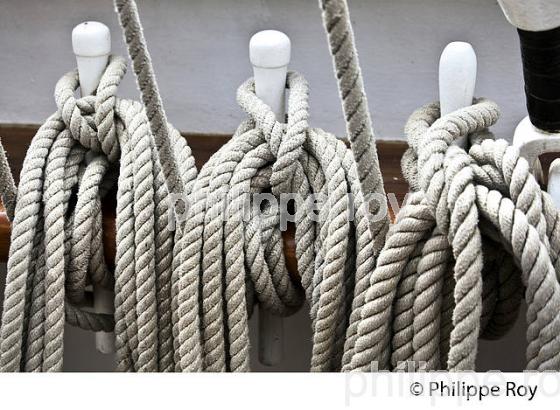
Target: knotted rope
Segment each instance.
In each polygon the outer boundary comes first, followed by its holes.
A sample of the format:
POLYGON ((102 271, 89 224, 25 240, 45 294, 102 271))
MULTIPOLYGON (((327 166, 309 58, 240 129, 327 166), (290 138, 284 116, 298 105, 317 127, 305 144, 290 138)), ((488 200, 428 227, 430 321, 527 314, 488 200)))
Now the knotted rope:
MULTIPOLYGON (((403 158, 403 173, 414 192, 390 229, 368 287, 363 305, 358 308, 357 337, 348 339, 343 370, 439 369, 446 365, 451 370, 474 370, 478 337, 497 338, 504 334, 515 322, 524 285, 527 304, 528 336, 527 360, 529 369, 559 369, 560 336, 557 318, 560 306, 557 273, 558 246, 557 211, 546 193, 541 190, 523 158, 504 141, 493 141, 485 130, 498 119, 498 109, 492 102, 481 102, 440 119, 438 105, 427 106, 412 115, 406 128, 410 148, 403 158), (455 138, 472 136, 473 143, 469 153, 450 144, 455 138)), ((348 125, 357 113, 363 126, 347 130, 358 168, 380 177, 376 162, 362 160, 374 154, 366 148, 374 135, 367 135, 370 130, 363 89, 347 5, 343 0, 319 0, 348 125)), ((371 184, 367 184, 360 173, 363 189, 371 192, 371 184)))
POLYGON ((257 98, 252 79, 238 89, 238 102, 248 115, 229 143, 222 147, 198 173, 186 141, 167 123, 134 0, 114 0, 146 111, 136 102, 116 98, 116 88, 126 69, 123 60, 113 56, 94 96, 76 100, 77 72, 69 73, 58 82, 55 94, 58 110, 38 131, 26 157, 13 213, 14 185, 0 151, 0 174, 3 178, 2 198, 14 220, 0 342, 1 370, 61 370, 64 319, 87 329, 108 331, 113 329, 113 317, 91 313, 87 283, 115 288, 114 326, 119 371, 244 371, 249 369, 248 320, 255 302, 279 316, 294 313, 306 299, 310 302, 313 331, 312 371, 356 370, 416 368, 462 370, 474 368, 478 337, 496 338, 503 334, 515 319, 524 287, 528 310, 528 369, 560 369, 560 309, 558 212, 532 176, 526 161, 504 141, 494 141, 486 131, 498 119, 498 108, 485 99, 440 119, 438 105, 428 105, 413 114, 406 128, 410 149, 403 160, 403 172, 414 191, 384 240, 389 222, 384 212, 384 191, 346 1, 320 0, 352 148, 322 130, 308 127, 308 83, 296 72, 289 73, 288 124, 278 123, 269 107, 257 98), (117 252, 114 278, 106 271, 101 244, 101 199, 113 188, 117 161, 121 160, 117 185, 117 252), (293 194, 297 262, 302 288, 290 282, 283 257, 281 231, 283 212, 274 202, 293 194), (472 135, 470 152, 451 145, 454 138, 472 135), (177 220, 175 233, 167 228, 172 214, 177 220), (184 207, 173 206, 172 194, 180 196, 184 207), (265 199, 245 208, 259 194, 265 199))
MULTIPOLYGON (((188 211, 178 227, 178 265, 172 276, 176 370, 240 371, 249 369, 248 317, 253 297, 273 313, 282 315, 291 313, 301 305, 303 298, 299 289, 290 282, 283 258, 280 225, 281 213, 270 202, 252 210, 246 219, 243 214, 243 206, 248 196, 270 192, 276 200, 284 194, 295 194, 303 200, 295 203, 296 254, 303 287, 310 303, 314 334, 312 370, 337 370, 341 368, 348 333, 355 337, 355 309, 362 303, 364 290, 382 242, 371 234, 369 226, 375 227, 374 232, 384 232, 388 223, 385 214, 380 223, 371 223, 361 187, 367 186, 376 192, 383 192, 381 178, 372 178, 363 171, 365 165, 356 165, 351 153, 341 141, 323 131, 308 127, 308 93, 306 81, 296 73, 290 73, 287 85, 290 91, 287 124, 278 123, 270 108, 256 97, 252 79, 238 89, 238 101, 249 117, 238 129, 230 142, 214 155, 201 170, 191 190, 185 190, 188 211), (323 195, 327 202, 319 209, 317 222, 305 213, 312 195, 323 195), (349 192, 353 194, 356 212, 355 221, 351 221, 349 192)), ((168 139, 156 125, 165 115, 158 94, 157 87, 134 1, 115 1, 148 117, 152 113, 155 118, 152 129, 164 158, 168 139)), ((366 165, 377 162, 374 146, 370 143, 369 118, 360 112, 350 127, 358 140, 368 141, 360 156, 366 165)), ((355 104, 365 107, 363 91, 351 96, 348 108, 355 104)), ((172 175, 178 164, 170 164, 168 175, 172 175)), ((170 176, 168 188, 174 183, 170 176)))
MULTIPOLYGON (((55 95, 59 109, 35 136, 23 168, 16 206, 2 329, 1 360, 3 370, 61 370, 62 364, 64 319, 94 330, 113 330, 113 318, 88 311, 89 295, 85 288, 89 283, 115 288, 115 323, 118 369, 126 371, 211 370, 249 370, 248 319, 255 301, 275 314, 286 315, 298 310, 306 296, 312 307, 314 338, 312 366, 313 370, 340 370, 347 336, 356 337, 355 310, 364 298, 363 292, 381 245, 372 235, 362 188, 368 182, 361 181, 352 154, 340 140, 308 125, 308 88, 303 77, 290 72, 287 85, 290 90, 287 124, 278 123, 270 109, 256 97, 252 79, 240 87, 237 99, 249 116, 226 146, 216 153, 198 175, 186 141, 167 125, 134 2, 116 2, 146 108, 146 117, 139 103, 116 98, 116 90, 125 70, 124 61, 113 56, 94 97, 73 98, 79 81, 74 70, 58 82, 55 95), (290 281, 283 256, 280 226, 282 214, 272 202, 257 204, 246 219, 242 211, 247 195, 270 193, 277 199, 284 194, 298 194, 295 205, 297 256, 304 290, 290 281), (103 261, 101 226, 101 200, 116 182, 115 173, 118 159, 120 163, 117 187, 117 250, 114 280, 103 261), (175 234, 166 229, 171 210, 170 194, 183 195, 186 200, 186 218, 180 219, 175 234), (316 222, 306 212, 313 195, 321 195, 326 199, 316 213, 316 222), (356 211, 353 218, 350 194, 356 211)), ((385 230, 385 217, 376 232, 385 230)), ((383 192, 378 180, 372 187, 383 192)))
POLYGON ((348 370, 391 369, 403 368, 407 363, 427 369, 474 370, 479 336, 494 338, 506 332, 515 320, 524 285, 528 327, 527 368, 534 370, 556 370, 560 368, 560 286, 558 282, 558 213, 547 193, 541 190, 526 161, 506 141, 483 138, 472 145, 468 153, 451 144, 455 139, 482 132, 496 122, 499 113, 496 104, 481 99, 473 105, 440 118, 438 104, 429 105, 413 113, 406 127, 410 149, 405 159, 403 171, 411 186, 417 189, 398 215, 396 224, 392 226, 370 282, 358 327, 358 336, 348 370), (451 282, 453 293, 444 290, 451 282))
MULTIPOLYGON (((112 331, 114 326, 113 315, 93 314, 87 284, 95 284, 116 290, 116 330, 120 337, 126 329, 126 339, 117 339, 126 344, 128 354, 124 358, 134 370, 164 370, 170 357, 171 321, 168 311, 170 258, 173 238, 167 227, 168 202, 163 177, 145 115, 139 103, 116 98, 117 87, 125 72, 126 66, 122 58, 112 57, 101 79, 96 95, 75 99, 74 93, 79 83, 76 70, 61 77, 54 92, 58 111, 49 118, 34 137, 25 159, 18 189, 12 233, 4 307, 2 318, 1 367, 2 371, 49 371, 62 369, 64 322, 94 331, 112 331), (114 278, 108 271, 103 257, 101 201, 116 182, 116 165, 121 159, 117 195, 117 258, 114 278)), ((170 128, 170 135, 174 142, 174 152, 188 170, 195 165, 189 149, 178 132, 170 128)), ((182 176, 187 182, 194 177, 186 171, 182 176)))

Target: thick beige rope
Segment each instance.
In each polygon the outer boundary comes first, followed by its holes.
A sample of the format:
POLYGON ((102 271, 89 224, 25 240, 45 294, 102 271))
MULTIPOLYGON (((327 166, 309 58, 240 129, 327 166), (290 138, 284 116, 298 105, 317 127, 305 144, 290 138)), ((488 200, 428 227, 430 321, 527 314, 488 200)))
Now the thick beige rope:
MULTIPOLYGON (((307 85, 301 76, 291 73, 288 80, 289 97, 287 126, 277 122, 271 110, 255 96, 252 80, 244 84, 238 90, 238 101, 250 117, 236 132, 231 142, 225 146, 203 167, 191 190, 176 191, 187 195, 188 213, 179 225, 176 255, 178 259, 172 275, 176 370, 244 371, 249 369, 248 315, 253 291, 257 301, 277 315, 292 313, 302 302, 301 291, 289 281, 282 253, 278 211, 267 205, 262 215, 257 212, 244 219, 243 206, 250 195, 270 190, 277 200, 284 194, 299 194, 305 202, 311 194, 323 195, 327 202, 320 209, 318 222, 308 220, 303 204, 296 204, 296 250, 303 287, 310 303, 314 332, 312 370, 336 370, 341 369, 346 341, 355 339, 357 313, 364 299, 365 285, 375 263, 375 254, 382 246, 378 238, 374 241, 369 226, 382 238, 387 222, 386 214, 379 224, 370 224, 362 190, 364 184, 379 194, 384 192, 379 178, 373 180, 362 171, 360 176, 351 152, 333 136, 308 127, 307 85), (355 222, 351 223, 348 193, 352 193, 358 209, 355 222)), ((168 139, 157 125, 164 115, 135 3, 131 1, 117 0, 116 4, 146 110, 154 116, 152 127, 164 169, 166 168, 168 139)), ((377 161, 374 146, 368 143, 358 168, 377 161)), ((355 95, 348 104, 365 104, 365 98, 355 95)), ((372 133, 366 130, 363 137, 357 131, 355 139, 365 142, 372 133)), ((168 189, 173 192, 173 177, 167 179, 168 189)), ((168 176, 172 176, 177 164, 170 164, 168 176)), ((354 118, 362 121, 363 111, 354 118)))
MULTIPOLYGON (((435 105, 428 106, 413 114, 406 127, 410 148, 403 160, 403 173, 415 191, 391 228, 366 292, 365 303, 359 312, 357 338, 348 345, 344 370, 442 368, 444 363, 452 370, 474 369, 478 337, 498 338, 511 327, 517 314, 522 293, 522 281, 526 288, 529 328, 528 369, 557 369, 560 343, 556 320, 558 309, 556 276, 558 255, 557 211, 529 173, 527 165, 512 148, 507 148, 510 164, 500 158, 506 151, 505 141, 492 143, 484 130, 498 119, 497 107, 490 103, 481 102, 439 120, 439 108, 435 105), (469 154, 450 145, 453 139, 468 135, 473 136, 473 147, 469 154), (483 164, 478 148, 488 149, 483 164), (508 215, 509 206, 516 207, 515 215, 508 215), (492 224, 478 221, 486 217, 492 224)), ((380 177, 377 163, 366 158, 376 157, 367 148, 373 137, 346 0, 320 0, 321 7, 353 150, 359 169, 368 169, 373 180, 380 177)), ((360 172, 365 191, 375 183, 368 185, 360 172)))
POLYGON ((347 131, 357 168, 362 190, 367 196, 372 217, 370 227, 377 247, 382 248, 389 223, 389 218, 386 205, 386 195, 383 185, 383 179, 379 164, 373 129, 356 47, 348 6, 345 0, 319 0, 323 22, 333 60, 333 65, 343 109, 347 131))
MULTIPOLYGON (((172 351, 169 278, 161 284, 161 277, 169 269, 173 235, 167 230, 169 203, 161 169, 145 115, 140 104, 116 98, 115 94, 126 69, 124 59, 112 57, 101 79, 95 96, 75 99, 74 93, 79 84, 76 70, 63 76, 57 85, 55 95, 58 110, 41 128, 33 140, 25 159, 18 189, 2 321, 1 362, 3 371, 49 371, 62 369, 64 321, 94 331, 112 331, 114 326, 113 316, 91 313, 91 295, 85 288, 91 283, 116 290, 116 321, 117 343, 127 348, 119 351, 119 368, 140 371, 169 370, 172 351), (120 157, 121 165, 117 194, 117 237, 126 249, 119 245, 114 278, 108 271, 103 258, 101 212, 101 200, 116 182, 115 163, 120 157)), ((174 144, 174 154, 187 169, 194 170, 194 161, 187 146, 177 131, 170 129, 174 144)))
POLYGON ((347 332, 356 337, 356 307, 362 304, 365 280, 370 275, 376 252, 360 182, 351 152, 336 137, 308 126, 307 82, 296 73, 289 74, 288 124, 279 124, 270 109, 256 97, 251 79, 240 87, 237 99, 249 116, 228 145, 218 152, 198 174, 187 143, 166 122, 133 1, 117 3, 146 107, 147 116, 137 102, 116 99, 116 91, 125 69, 123 60, 113 57, 100 82, 96 95, 76 100, 73 94, 79 83, 76 72, 69 73, 58 82, 55 95, 59 111, 41 128, 28 152, 18 192, 2 327, 1 360, 3 370, 49 371, 62 369, 64 319, 95 329, 111 330, 101 322, 110 318, 78 309, 91 301, 85 286, 91 283, 115 288, 115 329, 119 371, 225 370, 240 371, 249 369, 248 318, 255 300, 277 315, 293 314, 303 304, 304 291, 290 281, 283 257, 280 227, 283 214, 270 202, 252 210, 248 220, 242 211, 248 196, 270 192, 279 200, 282 194, 298 193, 304 202, 295 202, 298 265, 311 310, 314 332, 312 370, 336 370, 341 369, 347 332), (107 272, 101 250, 101 199, 115 182, 114 165, 118 159, 120 163, 117 187, 117 253, 114 280, 107 272), (175 234, 166 229, 172 208, 169 193, 185 195, 187 216, 179 220, 175 234), (312 193, 326 198, 313 222, 305 212, 312 193), (349 192, 353 194, 357 213, 352 222, 349 192))
MULTIPOLYGON (((557 213, 529 173, 526 163, 504 144, 478 140, 469 154, 450 145, 454 138, 482 132, 497 120, 497 107, 484 101, 437 121, 439 110, 431 105, 413 115, 408 127, 411 149, 405 160, 406 174, 416 192, 398 216, 372 274, 357 268, 351 298, 348 287, 356 261, 367 263, 370 271, 375 265, 376 252, 383 245, 387 219, 369 224, 369 248, 361 237, 355 237, 357 246, 349 246, 350 229, 345 196, 358 181, 359 195, 384 194, 346 1, 320 1, 336 72, 355 162, 346 161, 347 153, 340 143, 328 144, 329 138, 315 139, 316 130, 307 130, 307 102, 297 76, 290 76, 291 101, 286 131, 252 93, 250 82, 239 89, 238 100, 251 117, 200 174, 186 222, 174 284, 176 351, 179 370, 248 370, 247 301, 246 266, 254 266, 254 256, 261 253, 243 244, 247 234, 239 211, 244 195, 267 185, 266 177, 274 194, 298 190, 326 194, 328 206, 314 230, 303 218, 296 221, 298 258, 302 275, 302 283, 310 300, 314 331, 313 370, 347 369, 400 368, 401 362, 425 359, 427 368, 439 368, 444 361, 452 370, 474 369, 478 336, 497 337, 508 328, 518 309, 522 286, 512 260, 520 267, 529 307, 529 368, 548 369, 558 366, 558 283, 552 263, 556 266, 558 252, 557 213), (505 267, 494 273, 482 269, 484 260, 502 262, 505 267), (340 321, 349 312, 345 343, 340 343, 340 321), (201 277, 202 281, 202 318, 197 318, 201 277), (353 258, 368 248, 367 261, 353 258), (479 229, 480 218, 490 221, 479 229), (308 261, 313 261, 313 268, 307 273, 308 261)), ((165 161, 168 156, 168 138, 158 125, 165 119, 134 1, 116 1, 147 112, 154 113, 152 127, 165 161)), ((262 224, 251 221, 247 230, 252 239, 262 224)), ((255 279, 248 288, 263 289, 255 279)), ((370 212, 382 208, 366 202, 370 212)))
POLYGON ((0 140, 0 181, 2 181, 2 191, 0 192, 0 196, 8 217, 10 221, 13 220, 17 192, 17 188, 14 181, 6 154, 0 140))
POLYGON ((348 370, 397 369, 406 361, 415 361, 414 365, 427 369, 474 370, 479 335, 495 338, 503 334, 514 321, 522 293, 521 281, 526 288, 528 333, 527 368, 537 370, 557 370, 560 365, 560 335, 559 331, 560 287, 555 268, 558 252, 557 213, 548 195, 540 189, 526 162, 508 142, 485 139, 474 144, 468 153, 450 144, 457 138, 482 131, 497 120, 498 110, 494 103, 480 101, 473 105, 439 119, 438 105, 427 106, 414 113, 407 126, 410 144, 417 161, 409 159, 406 164, 415 164, 416 170, 405 174, 421 189, 412 195, 391 230, 368 289, 358 328, 358 338, 348 370), (454 288, 453 327, 444 326, 443 285, 449 266, 453 266, 454 288), (401 308, 406 299, 398 289, 412 289, 413 309, 406 321, 409 329, 404 337, 401 331, 394 332, 401 308), (417 258, 419 246, 421 255, 412 284, 407 283, 410 277, 406 268, 417 258), (496 260, 503 266, 499 269, 484 270, 482 265, 496 260), (510 262, 514 260, 519 270, 510 262))
MULTIPOLYGON (((289 73, 288 124, 278 123, 269 107, 256 97, 252 79, 238 89, 238 102, 248 115, 231 140, 198 173, 186 141, 167 123, 134 0, 115 0, 145 108, 133 101, 116 99, 116 90, 125 69, 122 59, 112 57, 95 96, 76 100, 73 94, 79 83, 75 71, 60 79, 55 95, 59 110, 41 128, 28 152, 17 195, 0 342, 0 366, 5 371, 62 370, 64 320, 92 330, 112 330, 112 318, 83 309, 91 301, 85 285, 92 283, 114 288, 118 369, 124 371, 245 371, 249 369, 248 319, 256 302, 277 315, 291 315, 306 299, 310 302, 313 331, 312 371, 391 369, 474 369, 478 337, 497 338, 507 331, 516 316, 524 285, 528 312, 528 369, 560 369, 560 308, 558 211, 533 178, 525 161, 503 141, 495 141, 484 131, 498 119, 498 109, 493 103, 484 100, 440 119, 438 105, 429 105, 414 113, 407 126, 410 149, 403 160, 404 172, 414 191, 384 240, 388 218, 370 218, 384 209, 385 196, 346 1, 322 0, 321 4, 351 142, 351 150, 332 135, 308 125, 308 91, 306 81, 296 73, 289 73), (283 258, 281 232, 283 212, 268 201, 246 211, 247 200, 269 192, 275 201, 287 194, 295 194, 296 251, 303 290, 290 281, 283 258), (106 270, 101 249, 101 198, 112 188, 116 161, 120 161, 117 189, 117 257, 114 279, 106 270), (450 145, 455 138, 474 136, 469 153, 450 145), (308 209, 317 197, 324 198, 313 218, 308 209), (186 209, 177 208, 169 194, 181 195, 186 209), (167 228, 171 216, 178 218, 174 233, 167 228)), ((12 208, 14 187, 4 155, 0 155, 0 175, 8 176, 2 192, 9 213, 12 208)))

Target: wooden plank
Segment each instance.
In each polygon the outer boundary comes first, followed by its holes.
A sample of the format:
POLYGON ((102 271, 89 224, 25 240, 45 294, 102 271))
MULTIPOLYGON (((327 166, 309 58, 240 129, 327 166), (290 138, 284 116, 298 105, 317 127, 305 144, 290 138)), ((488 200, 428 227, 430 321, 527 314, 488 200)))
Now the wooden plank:
MULTIPOLYGON (((401 141, 379 141, 377 145, 380 162, 384 178, 386 193, 394 193, 400 205, 408 188, 401 174, 400 167, 400 160, 407 145, 401 141)), ((38 129, 37 125, 0 125, 0 136, 16 181, 18 181, 27 148, 38 129)), ((192 150, 199 169, 210 157, 214 153, 231 138, 227 135, 211 135, 188 133, 184 133, 192 150)), ((114 267, 115 249, 115 198, 112 197, 103 202, 103 228, 105 257, 110 267, 114 267)), ((293 278, 297 278, 297 264, 295 255, 294 226, 289 226, 287 231, 283 233, 284 249, 288 269, 293 278)), ((0 262, 7 262, 9 250, 10 224, 4 212, 0 212, 0 262)))

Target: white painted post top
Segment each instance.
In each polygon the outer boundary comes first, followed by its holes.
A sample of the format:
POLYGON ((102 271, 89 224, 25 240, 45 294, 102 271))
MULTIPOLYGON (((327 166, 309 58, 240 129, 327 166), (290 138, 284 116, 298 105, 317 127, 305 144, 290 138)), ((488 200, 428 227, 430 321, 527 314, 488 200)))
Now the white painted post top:
POLYGON ((289 37, 285 34, 279 31, 273 30, 266 30, 255 33, 250 40, 249 46, 250 52, 250 60, 252 65, 261 68, 277 68, 286 66, 290 63, 291 49, 291 43, 289 37))
POLYGON ((447 45, 441 54, 439 66, 439 92, 442 116, 464 107, 471 105, 474 95, 474 90, 476 81, 477 67, 477 62, 476 55, 473 48, 469 43, 463 42, 452 42, 447 45))
POLYGON ((93 21, 88 21, 80 24, 75 27, 72 32, 72 46, 77 61, 79 74, 81 94, 84 96, 92 94, 96 89, 102 74, 107 64, 109 56, 111 52, 111 38, 109 28, 105 25, 101 23, 93 21))
POLYGON ((560 0, 498 0, 505 16, 511 24, 520 29, 527 31, 544 31, 553 29, 560 26, 560 0))
MULTIPOLYGON (((101 23, 92 21, 88 21, 80 24, 75 27, 72 32, 72 47, 77 61, 81 95, 85 96, 93 94, 96 90, 99 84, 100 79, 107 65, 111 49, 111 39, 109 27, 101 23)), ((99 286, 94 286, 94 310, 98 313, 114 313, 114 293, 99 286)), ((96 347, 99 352, 106 354, 114 353, 116 351, 114 333, 96 332, 95 338, 96 347)))
MULTIPOLYGON (((439 92, 441 115, 443 116, 464 107, 470 106, 472 103, 476 81, 477 69, 477 59, 473 48, 469 43, 463 42, 451 42, 446 46, 441 55, 439 65, 439 92)), ((466 147, 466 140, 456 141, 459 146, 466 147)))
POLYGON ((286 79, 288 66, 290 61, 291 47, 291 43, 289 37, 285 34, 279 31, 273 30, 266 30, 259 32, 252 36, 249 45, 250 60, 253 67, 256 94, 260 99, 272 109, 278 121, 284 122, 286 79))
POLYGON ((73 51, 76 56, 91 57, 96 57, 110 54, 111 50, 111 41, 110 30, 105 24, 94 21, 87 21, 77 25, 72 32, 72 41, 73 51))

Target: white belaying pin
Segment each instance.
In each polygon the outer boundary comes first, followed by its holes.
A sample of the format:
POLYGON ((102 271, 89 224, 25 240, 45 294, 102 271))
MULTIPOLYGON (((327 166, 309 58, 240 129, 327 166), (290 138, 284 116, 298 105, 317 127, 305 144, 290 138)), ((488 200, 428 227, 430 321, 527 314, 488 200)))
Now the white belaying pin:
MULTIPOLYGON (((273 30, 267 30, 259 32, 252 36, 249 46, 251 63, 253 68, 256 95, 271 108, 279 122, 285 122, 285 96, 287 69, 290 61, 291 43, 287 35, 279 31, 273 30)), ((258 347, 260 363, 270 366, 278 364, 282 358, 283 342, 283 318, 271 314, 261 307, 258 312, 259 326, 259 340, 258 347)))
MULTIPOLYGON (((93 21, 88 21, 80 24, 75 27, 72 32, 72 41, 73 51, 76 57, 80 84, 80 90, 82 97, 93 94, 96 90, 100 79, 107 65, 111 49, 111 41, 110 32, 107 26, 101 23, 93 21)), ((94 309, 96 313, 114 314, 114 292, 106 289, 98 285, 94 285, 94 309)), ((96 332, 96 347, 99 352, 107 354, 115 352, 115 344, 114 333, 96 332)))
MULTIPOLYGON (((477 70, 477 62, 476 55, 473 48, 469 43, 463 42, 451 42, 446 46, 441 55, 439 66, 439 87, 440 105, 441 117, 461 108, 471 105, 473 101, 477 70)), ((465 138, 461 138, 454 143, 463 148, 467 148, 468 142, 465 138)))

